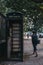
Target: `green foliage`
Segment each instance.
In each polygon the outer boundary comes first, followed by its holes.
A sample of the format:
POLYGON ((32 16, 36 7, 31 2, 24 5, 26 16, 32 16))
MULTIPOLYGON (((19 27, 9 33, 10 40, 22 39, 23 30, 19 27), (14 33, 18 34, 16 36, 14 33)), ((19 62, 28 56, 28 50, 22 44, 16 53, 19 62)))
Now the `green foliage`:
POLYGON ((4 0, 0 0, 0 12, 3 13, 4 13, 6 9, 4 4, 4 0))
MULTIPOLYGON (((42 3, 38 3, 31 1, 33 0, 0 0, 0 12, 4 13, 5 14, 12 11, 19 11, 23 13, 25 17, 26 16, 29 17, 27 16, 28 14, 30 19, 31 18, 35 29, 37 29, 37 30, 42 26, 43 22, 43 9, 40 8, 41 4, 42 3)), ((23 31, 27 31, 29 28, 28 27, 30 26, 27 26, 29 21, 29 19, 25 21, 24 22, 24 28, 25 30, 23 31)), ((42 6, 43 6, 43 5, 42 4, 42 6)), ((30 22, 31 22, 31 21, 30 20, 30 22)))

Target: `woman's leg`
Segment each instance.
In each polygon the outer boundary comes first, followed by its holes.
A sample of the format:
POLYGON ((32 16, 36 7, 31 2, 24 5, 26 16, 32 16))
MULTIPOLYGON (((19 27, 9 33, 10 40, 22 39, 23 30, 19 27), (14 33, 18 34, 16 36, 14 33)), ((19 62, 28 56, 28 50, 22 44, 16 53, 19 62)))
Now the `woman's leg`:
POLYGON ((36 50, 34 43, 33 45, 33 54, 35 54, 35 50, 36 50))
POLYGON ((35 44, 34 47, 35 57, 37 57, 38 56, 37 51, 37 46, 35 44))
POLYGON ((34 53, 36 58, 38 56, 37 51, 37 47, 34 43, 33 46, 33 55, 34 53))

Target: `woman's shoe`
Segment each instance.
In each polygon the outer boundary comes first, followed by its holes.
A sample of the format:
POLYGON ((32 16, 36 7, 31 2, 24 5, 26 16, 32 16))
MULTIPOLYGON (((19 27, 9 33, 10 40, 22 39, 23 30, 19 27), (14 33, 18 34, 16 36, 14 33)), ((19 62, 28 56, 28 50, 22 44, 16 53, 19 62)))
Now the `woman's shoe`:
POLYGON ((38 54, 36 54, 35 57, 38 57, 38 54))
POLYGON ((36 52, 31 53, 34 55, 35 53, 36 52))

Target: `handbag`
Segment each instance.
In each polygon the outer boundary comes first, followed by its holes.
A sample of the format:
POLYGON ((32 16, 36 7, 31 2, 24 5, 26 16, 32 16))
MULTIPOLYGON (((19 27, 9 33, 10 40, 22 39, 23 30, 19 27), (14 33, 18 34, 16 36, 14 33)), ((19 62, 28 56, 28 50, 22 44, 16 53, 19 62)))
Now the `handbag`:
POLYGON ((37 44, 40 44, 40 40, 37 40, 37 44))

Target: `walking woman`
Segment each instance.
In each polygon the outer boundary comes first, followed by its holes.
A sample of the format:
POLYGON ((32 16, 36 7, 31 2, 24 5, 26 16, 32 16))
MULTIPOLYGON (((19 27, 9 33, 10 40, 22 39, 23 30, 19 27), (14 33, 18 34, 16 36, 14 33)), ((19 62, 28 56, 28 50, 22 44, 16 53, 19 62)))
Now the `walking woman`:
POLYGON ((33 31, 32 39, 33 51, 33 55, 34 53, 36 58, 38 56, 37 51, 37 45, 38 41, 37 43, 38 37, 35 31, 33 31))

